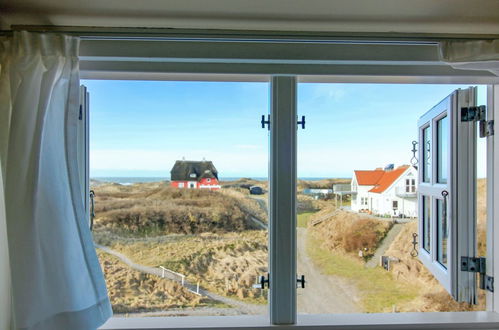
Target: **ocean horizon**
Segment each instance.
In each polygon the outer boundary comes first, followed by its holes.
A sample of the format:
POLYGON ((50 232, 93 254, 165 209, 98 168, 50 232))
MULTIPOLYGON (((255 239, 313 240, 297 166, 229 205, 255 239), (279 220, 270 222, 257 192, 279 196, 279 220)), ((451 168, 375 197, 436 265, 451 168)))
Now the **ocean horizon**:
MULTIPOLYGON (((144 183, 164 181, 170 181, 170 177, 116 177, 98 177, 97 176, 89 178, 95 181, 115 183, 126 185, 137 183, 144 183)), ((242 176, 240 177, 221 177, 219 181, 235 181, 244 178, 246 178, 258 181, 266 181, 269 179, 265 177, 246 177, 242 176)), ((345 178, 323 177, 298 177, 299 180, 313 181, 317 181, 327 179, 351 179, 349 178, 345 178)))

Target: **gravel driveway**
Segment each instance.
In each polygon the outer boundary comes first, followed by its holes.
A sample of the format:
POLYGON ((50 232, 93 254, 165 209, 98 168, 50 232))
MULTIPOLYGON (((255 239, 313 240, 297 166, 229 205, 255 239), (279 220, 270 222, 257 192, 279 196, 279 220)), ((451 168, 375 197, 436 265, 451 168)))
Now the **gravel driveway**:
POLYGON ((306 283, 305 289, 297 288, 297 299, 298 313, 305 314, 359 313, 363 312, 362 311, 355 293, 355 289, 343 279, 335 276, 323 274, 319 268, 314 264, 306 252, 306 240, 307 228, 297 228, 297 249, 298 259, 297 261, 298 275, 305 275, 306 283))

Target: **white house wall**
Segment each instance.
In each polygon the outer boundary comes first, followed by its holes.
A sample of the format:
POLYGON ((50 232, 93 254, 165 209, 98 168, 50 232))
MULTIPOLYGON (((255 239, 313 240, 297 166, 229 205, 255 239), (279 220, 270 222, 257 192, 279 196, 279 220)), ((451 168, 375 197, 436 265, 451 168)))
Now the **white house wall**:
POLYGON ((403 192, 406 187, 406 179, 415 179, 416 192, 417 190, 417 173, 415 169, 411 167, 406 170, 392 185, 381 194, 369 192, 370 202, 372 199, 371 211, 375 214, 382 215, 399 216, 403 215, 407 217, 417 217, 417 200, 416 193, 412 198, 405 197, 405 198, 397 196, 397 189, 403 192), (393 206, 393 201, 398 201, 398 208, 394 213, 393 206))
POLYGON ((397 190, 404 192, 406 187, 405 179, 415 179, 415 186, 417 192, 417 171, 412 167, 410 167, 387 189, 382 193, 378 193, 368 192, 375 186, 358 185, 355 176, 351 183, 353 192, 356 188, 357 194, 352 198, 351 211, 358 212, 361 210, 369 211, 377 215, 396 216, 417 217, 417 198, 415 193, 413 197, 403 197, 397 196, 397 190), (393 206, 393 201, 398 201, 398 208, 394 213, 393 206), (361 205, 362 198, 368 198, 368 205, 361 205))
POLYGON ((361 205, 361 202, 362 198, 368 198, 369 196, 369 190, 371 190, 374 186, 357 185, 357 193, 355 199, 353 197, 351 207, 352 211, 358 212, 363 209, 368 209, 368 205, 361 205))

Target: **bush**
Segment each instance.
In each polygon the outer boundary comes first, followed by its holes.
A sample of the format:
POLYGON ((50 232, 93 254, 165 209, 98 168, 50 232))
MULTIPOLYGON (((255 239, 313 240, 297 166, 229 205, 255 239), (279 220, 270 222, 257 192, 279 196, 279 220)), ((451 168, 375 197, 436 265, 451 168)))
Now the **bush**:
POLYGON ((324 243, 325 247, 331 250, 339 250, 357 256, 359 250, 363 250, 363 256, 367 259, 374 254, 374 252, 393 224, 391 221, 379 220, 350 212, 339 210, 329 207, 315 214, 309 223, 313 223, 314 219, 324 219, 318 225, 310 227, 313 231, 324 243))

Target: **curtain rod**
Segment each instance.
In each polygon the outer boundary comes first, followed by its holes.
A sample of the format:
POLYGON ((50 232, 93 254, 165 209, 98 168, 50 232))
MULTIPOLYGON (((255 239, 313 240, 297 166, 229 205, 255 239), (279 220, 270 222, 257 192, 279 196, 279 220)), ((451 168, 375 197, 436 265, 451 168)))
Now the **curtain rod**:
POLYGON ((228 40, 287 41, 318 42, 331 41, 400 42, 437 42, 447 40, 488 40, 499 39, 499 34, 476 35, 472 34, 440 34, 418 33, 395 33, 323 32, 248 30, 187 29, 167 28, 146 28, 112 27, 60 26, 24 25, 13 25, 10 30, 0 31, 0 35, 10 35, 15 31, 24 31, 50 33, 61 33, 83 37, 92 38, 158 38, 167 39, 228 40))

